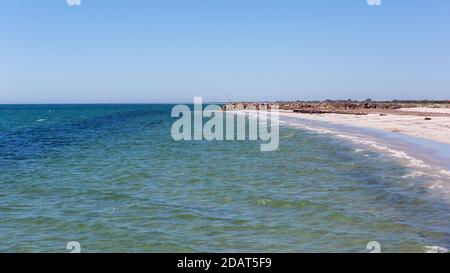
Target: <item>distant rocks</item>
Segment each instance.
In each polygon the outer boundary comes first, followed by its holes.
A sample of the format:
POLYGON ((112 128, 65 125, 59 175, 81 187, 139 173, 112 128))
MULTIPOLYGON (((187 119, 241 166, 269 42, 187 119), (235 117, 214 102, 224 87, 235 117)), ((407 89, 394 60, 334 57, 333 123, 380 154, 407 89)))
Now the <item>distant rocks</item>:
POLYGON ((327 110, 308 109, 297 109, 293 110, 294 113, 298 113, 315 114, 323 114, 332 113, 345 114, 362 115, 366 115, 369 114, 365 112, 349 111, 331 110, 333 111, 327 110))
POLYGON ((319 102, 317 103, 297 103, 281 104, 279 109, 292 110, 307 109, 326 110, 324 111, 331 110, 349 110, 372 109, 400 109, 401 107, 400 105, 393 103, 386 103, 364 102, 319 102))
POLYGON ((317 114, 335 113, 340 114, 365 115, 369 113, 380 113, 384 115, 402 108, 421 107, 421 106, 434 107, 440 107, 443 105, 449 105, 449 101, 385 101, 379 102, 368 99, 364 101, 340 100, 330 100, 306 102, 299 101, 268 103, 244 102, 228 103, 222 107, 225 111, 236 110, 261 110, 265 109, 269 110, 277 106, 279 110, 292 111, 296 113, 317 114))
POLYGON ((258 103, 228 103, 223 106, 223 110, 225 111, 238 110, 270 110, 275 106, 279 104, 258 103))
POLYGON ((325 101, 323 102, 297 102, 275 103, 247 103, 243 102, 226 104, 223 108, 225 111, 230 110, 255 110, 270 109, 277 105, 280 110, 289 110, 298 113, 323 114, 326 113, 335 113, 363 115, 368 113, 359 110, 372 109, 399 109, 403 106, 395 103, 362 102, 352 102, 330 101, 325 101))

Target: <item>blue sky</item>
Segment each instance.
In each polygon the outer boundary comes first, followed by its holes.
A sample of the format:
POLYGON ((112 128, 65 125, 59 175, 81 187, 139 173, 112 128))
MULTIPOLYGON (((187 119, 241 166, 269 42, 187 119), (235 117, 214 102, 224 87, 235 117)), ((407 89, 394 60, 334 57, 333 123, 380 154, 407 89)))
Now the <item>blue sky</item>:
POLYGON ((382 6, 369 6, 365 0, 104 0, 83 0, 80 7, 69 7, 64 0, 0 0, 0 103, 129 102, 169 102, 192 101, 193 96, 203 96, 205 101, 249 100, 367 99, 450 99, 450 0, 382 0, 382 6))

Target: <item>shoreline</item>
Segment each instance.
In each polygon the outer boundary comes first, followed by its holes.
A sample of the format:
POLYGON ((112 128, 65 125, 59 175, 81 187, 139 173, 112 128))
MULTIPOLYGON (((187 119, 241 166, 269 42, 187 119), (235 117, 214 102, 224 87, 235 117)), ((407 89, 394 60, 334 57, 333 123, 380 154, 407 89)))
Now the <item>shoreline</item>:
POLYGON ((337 137, 349 142, 356 146, 355 153, 365 153, 366 150, 383 154, 393 159, 412 171, 407 176, 413 179, 418 176, 427 177, 427 181, 423 186, 427 188, 445 200, 450 202, 450 144, 400 133, 386 131, 379 128, 356 126, 352 124, 340 123, 334 123, 330 121, 319 121, 311 119, 309 120, 301 116, 286 115, 286 113, 280 113, 280 123, 285 125, 318 132, 328 134, 332 137, 337 137))
POLYGON ((356 125, 351 123, 339 122, 332 120, 325 120, 309 119, 302 115, 280 112, 280 123, 292 126, 300 126, 300 128, 319 131, 332 134, 342 138, 346 138, 355 142, 370 144, 382 144, 387 148, 394 150, 399 150, 407 152, 403 157, 411 156, 425 162, 448 170, 450 175, 450 143, 441 142, 431 139, 405 134, 401 132, 397 132, 387 131, 380 128, 356 125))
MULTIPOLYGON (((376 126, 380 123, 366 123, 370 126, 365 126, 367 118, 371 119, 371 115, 358 116, 334 114, 308 114, 294 113, 291 111, 279 111, 279 124, 296 128, 323 133, 349 141, 362 149, 356 149, 357 152, 366 149, 384 154, 397 160, 403 165, 413 170, 410 176, 416 176, 425 175, 433 177, 427 187, 431 189, 437 188, 444 192, 446 196, 450 196, 450 142, 438 141, 429 137, 420 137, 416 135, 406 134, 402 132, 385 130, 384 127, 376 126), (343 116, 349 116, 349 119, 341 118, 343 116)), ((256 110, 236 110, 228 112, 255 114, 259 111, 256 110)), ((443 135, 449 135, 449 131, 443 131, 443 135)), ((415 128, 414 124, 403 125, 406 126, 411 126, 415 128)), ((423 130, 417 130, 418 134, 423 130)), ((394 122, 399 122, 396 118, 394 122)), ((387 116, 381 116, 382 119, 387 116)))

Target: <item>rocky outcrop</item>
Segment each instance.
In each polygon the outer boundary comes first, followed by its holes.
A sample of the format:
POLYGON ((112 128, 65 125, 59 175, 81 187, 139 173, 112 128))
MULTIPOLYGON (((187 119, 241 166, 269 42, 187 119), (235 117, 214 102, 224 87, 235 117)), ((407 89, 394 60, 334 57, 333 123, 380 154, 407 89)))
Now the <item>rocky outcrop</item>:
POLYGON ((333 113, 342 114, 361 115, 366 115, 369 113, 365 112, 348 111, 336 110, 326 110, 308 109, 297 109, 292 111, 295 113, 299 113, 314 114, 320 114, 333 113))
POLYGON ((265 109, 269 110, 272 109, 276 104, 278 107, 278 104, 255 103, 254 103, 228 103, 223 106, 223 110, 227 111, 227 110, 231 111, 232 110, 265 110, 265 109))
POLYGON ((421 106, 434 107, 447 107, 450 105, 448 101, 385 101, 381 102, 368 100, 364 101, 353 101, 349 100, 345 101, 337 101, 327 100, 325 101, 303 102, 300 101, 290 102, 264 103, 246 102, 229 103, 224 105, 223 108, 225 111, 230 110, 254 110, 271 109, 277 106, 279 110, 285 110, 300 113, 320 114, 329 113, 364 115, 370 113, 394 111, 401 108, 417 107, 421 106))

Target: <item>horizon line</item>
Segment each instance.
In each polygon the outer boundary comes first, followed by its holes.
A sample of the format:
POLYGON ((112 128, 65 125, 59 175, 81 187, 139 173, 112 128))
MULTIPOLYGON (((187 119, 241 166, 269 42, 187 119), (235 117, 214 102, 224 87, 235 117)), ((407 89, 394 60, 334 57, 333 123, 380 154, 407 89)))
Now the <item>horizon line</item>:
MULTIPOLYGON (((0 102, 0 105, 108 105, 106 104, 114 105, 128 105, 132 104, 135 105, 158 104, 194 104, 194 101, 165 101, 161 102, 0 102)), ((296 102, 314 102, 339 101, 344 102, 350 99, 327 99, 305 100, 295 99, 297 100, 244 100, 222 101, 203 101, 203 103, 214 104, 239 103, 273 103, 296 102)), ((370 101, 375 102, 422 102, 426 101, 431 102, 450 102, 450 98, 446 99, 392 99, 382 100, 370 99, 370 101)), ((363 102, 369 99, 362 100, 353 99, 349 101, 357 102, 363 102)))

